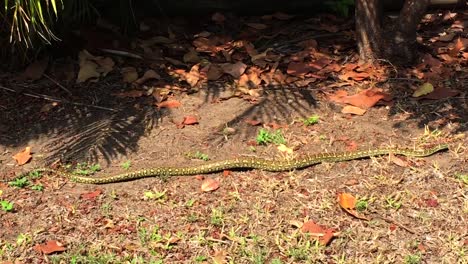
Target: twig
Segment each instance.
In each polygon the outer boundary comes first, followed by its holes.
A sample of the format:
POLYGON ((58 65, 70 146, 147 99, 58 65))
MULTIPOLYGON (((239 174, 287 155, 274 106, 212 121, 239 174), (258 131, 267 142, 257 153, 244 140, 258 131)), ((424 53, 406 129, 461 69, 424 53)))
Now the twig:
POLYGON ((73 95, 68 89, 55 80, 50 77, 46 74, 43 74, 44 78, 45 77, 54 83, 70 95, 73 95))
POLYGON ((84 106, 88 107, 93 108, 110 111, 115 112, 119 111, 118 110, 111 108, 104 107, 100 106, 92 105, 81 103, 73 102, 63 99, 59 99, 51 96, 40 94, 36 94, 23 92, 19 92, 13 89, 2 86, 0 86, 0 90, 1 89, 11 92, 18 93, 24 94, 23 95, 35 98, 43 99, 49 101, 64 103, 80 106, 84 106))
POLYGON ((397 221, 390 218, 388 218, 382 215, 377 212, 373 211, 370 212, 374 213, 379 218, 387 222, 388 223, 393 224, 403 229, 412 234, 418 234, 418 233, 398 222, 397 221))

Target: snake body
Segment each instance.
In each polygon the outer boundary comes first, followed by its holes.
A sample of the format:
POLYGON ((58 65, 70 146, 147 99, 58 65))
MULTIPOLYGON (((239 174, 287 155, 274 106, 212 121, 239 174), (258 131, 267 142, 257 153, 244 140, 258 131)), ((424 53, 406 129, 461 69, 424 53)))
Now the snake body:
MULTIPOLYGON (((239 169, 256 169, 273 172, 292 171, 292 170, 305 168, 323 162, 337 162, 390 154, 404 155, 410 157, 424 157, 429 156, 437 152, 448 148, 448 144, 441 144, 431 148, 420 150, 393 148, 383 148, 370 150, 346 152, 324 153, 315 154, 296 159, 274 160, 269 160, 260 158, 250 157, 237 158, 219 161, 209 162, 199 165, 180 167, 158 167, 140 170, 126 173, 111 175, 100 177, 94 177, 77 175, 48 168, 38 168, 31 171, 55 173, 77 183, 92 184, 105 184, 139 179, 149 177, 158 177, 185 176, 210 173, 226 170, 239 169)), ((29 172, 21 174, 18 178, 26 176, 29 172)))

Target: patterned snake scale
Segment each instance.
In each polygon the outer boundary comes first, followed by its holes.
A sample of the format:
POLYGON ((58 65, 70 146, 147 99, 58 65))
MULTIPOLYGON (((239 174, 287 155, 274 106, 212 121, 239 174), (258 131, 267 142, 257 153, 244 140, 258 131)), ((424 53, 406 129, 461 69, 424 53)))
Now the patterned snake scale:
POLYGON ((242 169, 256 169, 273 172, 292 171, 292 170, 305 168, 323 162, 337 162, 390 154, 404 155, 410 157, 424 157, 429 156, 437 152, 448 148, 448 144, 440 144, 428 149, 418 150, 391 148, 383 148, 370 150, 346 152, 326 153, 315 154, 296 159, 274 160, 268 160, 260 158, 251 157, 230 159, 226 160, 210 162, 199 165, 180 167, 157 167, 119 174, 100 177, 93 177, 76 175, 48 168, 38 168, 21 174, 15 178, 20 178, 27 175, 32 171, 53 173, 66 178, 74 182, 88 184, 105 184, 139 179, 149 177, 156 177, 185 176, 218 172, 223 170, 242 169))

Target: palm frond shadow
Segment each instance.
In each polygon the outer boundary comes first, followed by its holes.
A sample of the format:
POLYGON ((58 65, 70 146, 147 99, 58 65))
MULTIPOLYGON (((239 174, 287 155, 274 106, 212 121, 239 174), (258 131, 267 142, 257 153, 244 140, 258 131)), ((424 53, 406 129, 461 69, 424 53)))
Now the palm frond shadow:
MULTIPOLYGON (((233 137, 232 139, 242 141, 252 137, 256 132, 256 128, 241 123, 249 119, 256 120, 264 124, 286 124, 292 122, 294 117, 306 118, 312 114, 313 109, 317 107, 317 102, 314 97, 313 93, 311 89, 300 89, 293 87, 269 87, 264 89, 264 95, 258 99, 260 100, 249 107, 239 115, 226 123, 226 127, 232 127, 236 128, 238 132, 233 137)), ((224 141, 224 135, 220 133, 208 135, 207 140, 218 144, 224 141)), ((214 89, 208 93, 204 101, 208 101, 211 96, 220 94, 219 90, 214 89)))
POLYGON ((108 165, 113 158, 133 152, 137 151, 137 142, 139 138, 156 126, 160 117, 160 112, 152 108, 145 108, 136 110, 126 109, 110 115, 107 113, 95 114, 85 119, 80 118, 78 115, 70 118, 69 122, 69 126, 64 128, 65 133, 58 134, 52 142, 47 145, 48 155, 45 159, 45 163, 50 163, 59 158, 63 161, 82 160, 86 160, 90 162, 95 162, 103 159, 108 165))

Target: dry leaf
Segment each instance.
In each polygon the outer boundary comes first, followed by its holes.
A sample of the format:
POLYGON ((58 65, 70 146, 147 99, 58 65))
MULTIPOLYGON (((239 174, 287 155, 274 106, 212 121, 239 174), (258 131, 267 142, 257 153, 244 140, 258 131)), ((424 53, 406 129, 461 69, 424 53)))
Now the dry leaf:
POLYGON ((207 79, 210 80, 218 80, 224 73, 223 71, 219 66, 214 64, 211 64, 207 67, 209 67, 206 73, 207 79))
POLYGON ((198 63, 202 60, 201 59, 198 55, 198 54, 194 49, 190 49, 188 53, 184 54, 183 59, 184 62, 187 63, 198 63))
POLYGON ((434 88, 432 84, 427 82, 423 84, 416 90, 415 90, 412 96, 415 97, 419 97, 430 93, 434 91, 434 88))
POLYGON ((18 165, 23 165, 27 163, 32 157, 31 152, 31 147, 27 146, 23 151, 16 154, 13 157, 16 161, 18 165))
POLYGON ((96 189, 95 191, 81 194, 81 198, 85 200, 95 200, 95 198, 101 194, 103 192, 102 189, 96 189))
POLYGON ((237 79, 244 73, 247 67, 245 64, 239 61, 240 62, 233 63, 235 64, 227 63, 221 64, 220 66, 224 73, 230 74, 232 76, 237 79))
POLYGON ((43 244, 38 244, 33 247, 34 250, 40 253, 47 254, 51 254, 57 252, 62 252, 66 250, 60 242, 54 240, 50 240, 43 244))
POLYGON ((81 83, 86 81, 89 79, 93 78, 97 78, 101 75, 100 74, 97 69, 99 67, 98 66, 95 62, 89 61, 85 61, 82 63, 80 63, 80 68, 76 82, 79 83, 81 83))
MULTIPOLYGON (((158 73, 151 69, 151 70, 146 71, 142 77, 134 81, 134 83, 140 85, 144 83, 149 80, 154 79, 161 79, 161 77, 158 73)), ((135 71, 136 73, 136 70, 135 71)))
POLYGON ((98 69, 102 76, 106 76, 108 73, 112 71, 115 65, 115 63, 112 59, 108 57, 102 58, 103 57, 99 57, 95 59, 95 62, 100 66, 98 69))
POLYGON ((362 116, 367 111, 364 109, 362 109, 358 107, 352 106, 346 105, 348 106, 343 107, 343 109, 341 111, 342 113, 347 114, 353 114, 362 116))
POLYGON ((199 66, 199 64, 195 64, 191 69, 189 73, 185 74, 185 79, 190 86, 193 87, 197 84, 200 79, 199 66))
POLYGON ((333 95, 329 96, 330 100, 341 103, 344 103, 356 106, 360 108, 367 109, 375 105, 378 101, 382 99, 386 101, 390 101, 392 97, 388 94, 384 93, 381 89, 375 88, 370 88, 359 93, 348 97, 346 91, 338 91, 333 95))
POLYGON ((459 94, 460 92, 456 90, 452 90, 445 87, 439 87, 441 88, 436 88, 433 92, 424 96, 418 97, 418 101, 420 99, 425 99, 436 100, 448 98, 453 97, 459 94))
POLYGON ((193 116, 185 116, 182 122, 183 125, 192 125, 197 124, 199 123, 197 117, 193 116))
POLYGON ((326 228, 317 224, 313 221, 309 220, 302 225, 301 230, 302 232, 306 232, 310 234, 310 236, 318 240, 321 245, 326 246, 330 242, 334 235, 334 229, 326 228))
POLYGON ((177 108, 181 106, 181 103, 179 101, 175 100, 167 100, 169 101, 160 102, 162 103, 158 103, 155 105, 159 108, 177 108))
POLYGON ((359 219, 365 220, 369 220, 368 218, 364 216, 357 212, 355 207, 357 201, 355 197, 348 193, 342 193, 338 194, 338 202, 341 207, 347 212, 355 217, 359 219))
POLYGON ((211 178, 208 178, 204 180, 201 186, 201 191, 206 192, 210 192, 218 189, 220 185, 219 181, 211 178))
POLYGON ((138 79, 138 75, 137 71, 135 67, 125 67, 121 69, 121 73, 123 76, 123 82, 128 83, 132 83, 138 79))

